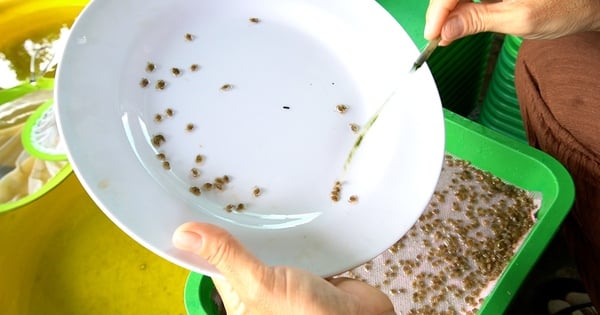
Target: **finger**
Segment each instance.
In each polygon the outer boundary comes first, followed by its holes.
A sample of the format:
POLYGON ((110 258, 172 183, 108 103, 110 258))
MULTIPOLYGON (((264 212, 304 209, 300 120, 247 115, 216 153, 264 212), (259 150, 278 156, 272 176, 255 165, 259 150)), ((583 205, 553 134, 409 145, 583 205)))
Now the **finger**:
POLYGON ((225 308, 227 314, 246 314, 245 310, 246 306, 240 298, 239 294, 233 288, 225 279, 221 279, 213 278, 213 282, 217 291, 221 298, 222 303, 225 308))
POLYGON ((494 32, 518 35, 528 31, 527 26, 523 22, 526 20, 527 8, 515 2, 509 1, 510 2, 476 3, 461 3, 449 14, 446 22, 442 28, 441 35, 443 42, 449 42, 466 36, 483 32, 494 32))
POLYGON ((216 267, 227 280, 227 281, 240 295, 244 295, 255 290, 256 286, 267 272, 267 266, 263 264, 229 233, 223 229, 213 225, 204 223, 192 223, 184 224, 177 228, 173 236, 173 243, 177 248, 195 253, 216 267))
POLYGON ((429 40, 436 38, 440 35, 442 28, 443 24, 445 23, 448 16, 455 8, 458 4, 460 0, 430 0, 428 8, 426 12, 426 17, 424 33, 424 37, 429 40))
POLYGON ((394 307, 389 297, 379 290, 363 282, 353 279, 342 277, 339 277, 328 280, 331 283, 339 289, 346 292, 355 297, 360 301, 365 309, 362 313, 369 314, 382 314, 394 311, 394 307))

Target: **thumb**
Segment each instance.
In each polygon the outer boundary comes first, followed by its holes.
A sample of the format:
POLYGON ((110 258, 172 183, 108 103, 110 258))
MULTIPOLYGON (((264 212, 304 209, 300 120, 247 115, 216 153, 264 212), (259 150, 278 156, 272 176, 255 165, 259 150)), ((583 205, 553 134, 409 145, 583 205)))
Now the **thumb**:
POLYGON ((519 20, 515 13, 511 2, 480 3, 466 2, 460 2, 457 6, 449 15, 441 30, 442 44, 445 45, 457 39, 470 35, 485 32, 514 33, 511 27, 516 28, 519 20))
POLYGON ((268 272, 268 267, 262 263, 253 255, 237 240, 233 236, 223 229, 212 224, 191 222, 184 224, 177 228, 173 235, 172 241, 176 248, 194 253, 216 267, 227 280, 231 286, 238 294, 243 295, 253 289, 251 284, 258 284, 260 279, 268 272))

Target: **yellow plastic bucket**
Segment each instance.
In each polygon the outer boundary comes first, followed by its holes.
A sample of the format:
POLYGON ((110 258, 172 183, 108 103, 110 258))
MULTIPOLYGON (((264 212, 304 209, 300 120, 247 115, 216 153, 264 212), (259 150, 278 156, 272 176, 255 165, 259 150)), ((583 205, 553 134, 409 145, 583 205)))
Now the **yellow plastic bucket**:
MULTIPOLYGON (((0 205, 0 300, 0 313, 8 315, 121 314, 185 314, 183 295, 188 271, 172 264, 142 247, 116 227, 97 207, 87 194, 68 165, 34 194, 13 202, 0 205)), ((82 0, 0 0, 0 50, 16 43, 22 43, 31 34, 39 34, 48 28, 69 25, 87 2, 82 0)))

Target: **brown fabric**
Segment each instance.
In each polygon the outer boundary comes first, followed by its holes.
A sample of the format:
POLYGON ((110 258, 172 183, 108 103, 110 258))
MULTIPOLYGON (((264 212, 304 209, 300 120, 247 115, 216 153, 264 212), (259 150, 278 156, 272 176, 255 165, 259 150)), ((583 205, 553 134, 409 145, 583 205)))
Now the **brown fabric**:
POLYGON ((530 144, 544 151, 559 160, 569 171, 574 180, 576 188, 575 204, 563 225, 563 231, 579 269, 580 275, 596 308, 600 309, 600 32, 588 32, 552 40, 525 40, 521 46, 517 60, 515 74, 515 82, 522 115, 530 144))

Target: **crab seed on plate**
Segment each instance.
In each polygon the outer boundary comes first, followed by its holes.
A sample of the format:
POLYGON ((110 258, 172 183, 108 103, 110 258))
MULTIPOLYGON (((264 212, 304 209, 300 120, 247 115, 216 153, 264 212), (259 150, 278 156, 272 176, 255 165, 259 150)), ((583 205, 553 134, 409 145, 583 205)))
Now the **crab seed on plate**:
POLYGON ((202 187, 204 190, 208 191, 212 190, 213 186, 213 184, 208 182, 206 183, 204 183, 202 187))
POLYGON ((152 137, 151 141, 154 147, 159 147, 166 141, 165 137, 161 134, 157 134, 152 137))
POLYGON ((147 73, 148 71, 149 73, 155 71, 156 67, 156 65, 154 63, 148 62, 145 69, 147 73))
POLYGON ((162 80, 158 80, 155 86, 156 89, 159 90, 163 90, 165 89, 167 84, 166 81, 165 81, 161 79, 162 80))
POLYGON ((336 106, 336 109, 338 112, 343 114, 343 113, 347 112, 348 108, 348 106, 344 104, 340 104, 336 106))
POLYGON ((189 191, 193 194, 197 196, 200 196, 201 194, 201 189, 196 186, 191 186, 189 189, 189 191))

